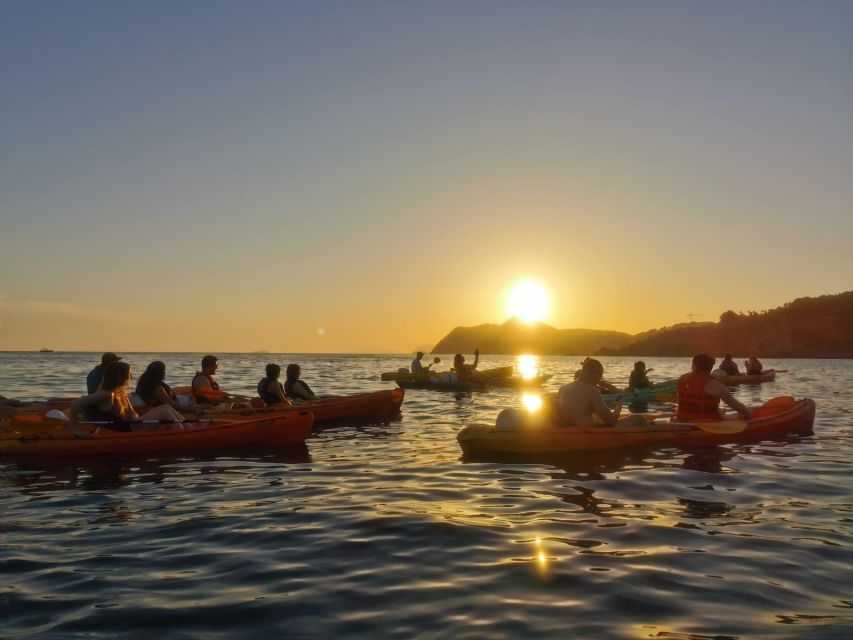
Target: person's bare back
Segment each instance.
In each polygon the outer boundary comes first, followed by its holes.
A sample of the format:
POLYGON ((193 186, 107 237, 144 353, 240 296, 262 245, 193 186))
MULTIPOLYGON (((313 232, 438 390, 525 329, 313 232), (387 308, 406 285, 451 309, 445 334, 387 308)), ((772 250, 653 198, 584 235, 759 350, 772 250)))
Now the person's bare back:
POLYGON ((567 424, 583 427, 592 427, 595 423, 593 416, 597 415, 604 424, 611 425, 616 423, 619 414, 610 411, 605 404, 597 387, 582 380, 577 380, 561 387, 558 397, 561 415, 567 424))

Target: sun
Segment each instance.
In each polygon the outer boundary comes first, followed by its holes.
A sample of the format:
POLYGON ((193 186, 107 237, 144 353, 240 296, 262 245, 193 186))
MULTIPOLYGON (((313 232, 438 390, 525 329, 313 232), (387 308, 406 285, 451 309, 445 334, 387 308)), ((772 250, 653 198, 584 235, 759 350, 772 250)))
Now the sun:
POLYGON ((527 324, 542 320, 548 312, 549 304, 549 294, 543 286, 533 280, 524 280, 514 286, 507 300, 507 309, 510 316, 518 318, 527 324))

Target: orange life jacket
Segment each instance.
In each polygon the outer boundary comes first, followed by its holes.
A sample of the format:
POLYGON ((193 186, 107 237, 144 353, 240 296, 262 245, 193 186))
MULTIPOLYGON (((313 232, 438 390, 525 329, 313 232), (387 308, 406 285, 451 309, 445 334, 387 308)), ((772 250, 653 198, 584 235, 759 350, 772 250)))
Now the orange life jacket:
POLYGON ((198 388, 193 385, 192 389, 193 393, 198 400, 220 400, 228 397, 227 393, 220 391, 220 388, 217 382, 210 376, 201 372, 198 372, 195 377, 202 376, 207 378, 210 384, 211 389, 202 388, 198 388))
POLYGON ((713 379, 709 374, 701 372, 693 372, 682 375, 679 379, 677 385, 677 404, 676 419, 680 421, 715 420, 720 419, 719 405, 721 400, 706 393, 704 389, 707 382, 713 379))

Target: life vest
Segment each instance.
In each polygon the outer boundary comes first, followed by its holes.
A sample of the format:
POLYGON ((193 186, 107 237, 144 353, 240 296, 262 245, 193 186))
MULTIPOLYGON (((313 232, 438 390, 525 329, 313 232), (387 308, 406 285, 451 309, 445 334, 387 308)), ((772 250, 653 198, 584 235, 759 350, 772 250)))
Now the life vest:
POLYGON ((708 374, 701 372, 691 372, 681 376, 677 383, 677 404, 676 419, 682 421, 718 420, 720 416, 719 409, 720 399, 706 393, 704 389, 707 382, 713 378, 708 374))
POLYGON ((283 400, 278 396, 269 392, 268 389, 270 381, 266 376, 259 381, 257 388, 258 394, 265 405, 283 404, 283 400))
POLYGON ((299 380, 286 380, 284 387, 285 395, 291 399, 307 399, 300 395, 296 395, 293 391, 293 387, 296 382, 300 382, 303 386, 305 390, 309 393, 313 395, 313 392, 308 385, 308 384, 303 381, 299 380))
POLYGON ((197 372, 196 377, 201 376, 205 377, 209 382, 211 388, 209 389, 196 387, 193 385, 192 390, 197 399, 202 400, 221 400, 228 397, 227 393, 220 391, 220 388, 217 382, 210 376, 201 372, 197 372))

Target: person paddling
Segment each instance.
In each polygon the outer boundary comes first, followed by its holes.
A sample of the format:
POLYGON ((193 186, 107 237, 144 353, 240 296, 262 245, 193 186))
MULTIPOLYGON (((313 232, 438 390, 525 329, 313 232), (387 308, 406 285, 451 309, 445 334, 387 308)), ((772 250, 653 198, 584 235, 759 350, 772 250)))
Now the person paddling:
POLYGON ((727 387, 710 375, 714 365, 715 359, 707 354, 701 353, 693 356, 691 372, 682 375, 677 382, 677 401, 676 420, 692 422, 697 421, 719 421, 722 417, 719 407, 721 400, 734 409, 745 419, 750 419, 750 411, 746 406, 734 399, 727 387))
POLYGON ((418 351, 410 366, 410 370, 412 374, 425 373, 429 373, 432 366, 440 362, 440 358, 435 357, 432 364, 424 365, 421 361, 425 354, 420 351, 418 351))
POLYGON ((288 398, 284 388, 279 380, 281 371, 281 366, 271 363, 266 365, 265 373, 265 377, 260 380, 257 386, 257 392, 264 404, 268 406, 277 405, 291 405, 292 403, 288 398))

